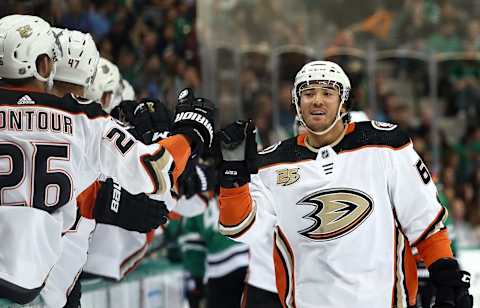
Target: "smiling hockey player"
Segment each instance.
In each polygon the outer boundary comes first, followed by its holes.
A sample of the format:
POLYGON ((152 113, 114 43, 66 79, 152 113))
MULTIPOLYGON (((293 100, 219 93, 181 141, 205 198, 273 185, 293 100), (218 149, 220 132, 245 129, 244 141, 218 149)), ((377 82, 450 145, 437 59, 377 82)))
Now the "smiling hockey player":
POLYGON ((277 288, 284 307, 315 308, 368 308, 407 307, 415 303, 414 295, 416 288, 415 268, 406 262, 407 240, 418 250, 427 265, 437 291, 436 307, 472 308, 472 297, 468 293, 470 274, 460 270, 457 262, 453 257, 443 220, 447 212, 438 201, 436 188, 425 165, 414 149, 410 138, 394 125, 375 121, 350 123, 348 111, 349 79, 339 65, 327 61, 314 61, 305 65, 296 76, 292 92, 293 102, 300 120, 307 130, 306 134, 286 140, 260 153, 257 158, 257 166, 252 163, 255 159, 254 127, 251 121, 234 123, 222 130, 222 158, 220 208, 220 230, 228 236, 247 242, 267 220, 261 217, 272 217, 271 227, 274 231, 274 258, 277 288))

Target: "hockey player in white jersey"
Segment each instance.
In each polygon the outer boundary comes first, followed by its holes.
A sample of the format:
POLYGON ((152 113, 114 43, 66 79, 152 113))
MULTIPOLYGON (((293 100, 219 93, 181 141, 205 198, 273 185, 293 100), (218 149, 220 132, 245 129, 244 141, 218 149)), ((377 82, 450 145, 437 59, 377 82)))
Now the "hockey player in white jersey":
MULTIPOLYGON (((43 300, 47 307, 77 307, 80 303, 80 282, 76 280, 87 260, 87 250, 89 258, 98 254, 98 249, 110 256, 117 254, 122 263, 128 257, 131 262, 124 262, 131 265, 136 264, 141 258, 140 253, 146 251, 147 232, 156 228, 167 221, 168 210, 163 202, 148 198, 145 194, 133 195, 124 189, 115 181, 109 179, 101 182, 97 181, 77 196, 77 205, 79 209, 77 221, 74 232, 68 231, 62 236, 63 244, 62 255, 50 273, 41 294, 43 300), (129 247, 122 246, 125 237, 129 247), (94 240, 100 237, 101 241, 100 245, 94 240), (124 249, 127 257, 121 254, 124 249), (114 211, 110 204, 115 204, 114 211), (131 243, 138 244, 139 248, 131 243), (66 295, 68 300, 65 305, 66 295), (115 230, 112 235, 111 229, 115 230)), ((85 97, 86 89, 91 85, 96 72, 99 57, 99 53, 91 36, 80 32, 57 28, 53 28, 54 34, 61 47, 61 57, 57 63, 52 92, 59 97, 75 95, 80 100, 85 97)), ((103 254, 102 264, 99 268, 104 272, 110 270, 116 263, 108 262, 103 254)), ((131 268, 124 265, 127 271, 131 268)))
POLYGON ((262 215, 273 217, 269 228, 274 229, 274 259, 277 289, 284 307, 319 308, 367 308, 406 307, 415 305, 416 280, 414 267, 407 256, 409 243, 419 251, 428 267, 432 281, 437 289, 436 307, 472 308, 473 298, 468 293, 470 274, 461 270, 452 255, 446 229, 442 222, 446 212, 437 199, 437 191, 426 166, 413 148, 410 138, 392 124, 375 122, 348 123, 348 99, 350 81, 338 64, 326 61, 314 61, 305 65, 297 74, 292 92, 293 102, 307 134, 285 140, 260 153, 254 165, 254 127, 251 121, 234 123, 222 131, 222 158, 220 205, 220 228, 223 233, 241 241, 247 241, 264 222, 262 215))
POLYGON ((10 238, 1 242, 2 260, 0 264, 0 296, 22 303, 29 302, 38 295, 50 271, 59 258, 62 248, 61 234, 74 226, 76 218, 76 196, 102 174, 117 178, 120 184, 133 194, 145 192, 163 198, 164 194, 169 194, 191 155, 196 155, 211 146, 213 135, 213 104, 207 100, 192 98, 181 100, 176 109, 177 115, 173 128, 176 135, 149 146, 137 142, 133 137, 101 110, 97 104, 81 104, 73 97, 57 97, 44 92, 55 74, 55 60, 60 56, 57 44, 49 24, 38 17, 23 15, 10 15, 0 19, 0 75, 2 83, 0 109, 0 184, 1 190, 0 227, 2 234, 11 234, 10 238))
MULTIPOLYGON (((105 277, 116 280, 121 280, 139 264, 144 257, 153 237, 153 230, 146 234, 144 233, 128 231, 116 225, 109 223, 98 223, 95 231, 92 237, 87 262, 84 268, 84 272, 97 276, 105 277)), ((119 112, 113 117, 118 117, 120 114, 125 115, 124 110, 120 111, 124 105, 129 105, 129 116, 133 117, 132 123, 128 123, 129 130, 137 139, 147 144, 153 143, 151 139, 152 135, 150 132, 144 133, 145 130, 152 129, 152 123, 143 117, 144 114, 140 112, 141 108, 137 109, 138 112, 134 115, 133 111, 140 105, 134 101, 124 102, 116 108, 119 112), (143 126, 134 126, 137 117, 142 122, 143 126), (148 134, 150 141, 146 143, 148 134)), ((89 202, 99 203, 111 198, 113 192, 108 185, 105 188, 102 182, 102 187, 99 192, 89 189, 83 197, 89 202)), ((122 189, 121 194, 121 200, 132 202, 136 196, 132 196, 122 189)), ((171 115, 168 114, 167 124, 164 130, 170 130, 171 126, 171 115)), ((122 122, 126 123, 125 118, 122 118, 122 122)))

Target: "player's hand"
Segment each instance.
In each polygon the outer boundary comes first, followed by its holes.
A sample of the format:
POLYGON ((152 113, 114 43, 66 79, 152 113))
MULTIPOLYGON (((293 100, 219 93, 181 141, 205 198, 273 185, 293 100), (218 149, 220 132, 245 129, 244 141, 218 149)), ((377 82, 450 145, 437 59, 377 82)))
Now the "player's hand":
POLYGON ((125 100, 121 102, 120 103, 120 104, 114 107, 110 113, 111 116, 116 119, 125 124, 127 124, 132 125, 133 115, 133 113, 135 109, 138 104, 138 102, 134 100, 125 100))
POLYGON ((444 259, 440 259, 431 264, 429 268, 430 278, 436 289, 436 296, 434 308, 473 308, 473 297, 469 294, 468 290, 470 286, 470 273, 460 270, 457 260, 445 258, 444 259))
POLYGON ((177 102, 172 130, 176 134, 183 134, 189 138, 192 150, 192 157, 196 157, 212 147, 214 130, 215 105, 208 99, 195 97, 192 90, 187 88, 180 92, 177 102))
POLYGON ((188 199, 197 194, 214 190, 217 182, 217 177, 216 170, 211 166, 202 163, 200 162, 196 164, 194 160, 190 160, 187 165, 184 171, 180 176, 178 180, 179 195, 184 195, 188 199))
POLYGON ((130 123, 133 125, 134 136, 146 144, 151 144, 166 137, 171 128, 172 122, 172 118, 170 113, 165 104, 156 99, 145 98, 140 100, 136 107, 134 108, 130 123))
POLYGON ((250 181, 250 174, 254 174, 258 172, 256 161, 257 150, 256 137, 256 132, 255 125, 252 120, 245 121, 236 121, 215 134, 219 144, 221 159, 219 179, 221 186, 226 188, 239 187, 250 181))
POLYGON ((166 223, 168 220, 167 216, 169 212, 164 202, 155 200, 150 198, 145 194, 132 195, 121 187, 110 178, 106 182, 102 183, 100 191, 98 193, 94 213, 95 220, 99 223, 114 225, 130 231, 135 231, 145 233, 166 223))

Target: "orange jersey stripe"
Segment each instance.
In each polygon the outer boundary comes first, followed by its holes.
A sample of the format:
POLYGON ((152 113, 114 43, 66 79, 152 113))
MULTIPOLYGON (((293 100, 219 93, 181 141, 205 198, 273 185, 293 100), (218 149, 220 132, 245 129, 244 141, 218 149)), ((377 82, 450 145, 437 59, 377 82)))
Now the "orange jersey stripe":
POLYGON ((282 259, 280 252, 279 252, 277 247, 274 247, 274 251, 273 254, 275 271, 276 281, 276 285, 278 292, 282 305, 283 308, 286 308, 286 304, 287 286, 288 280, 286 268, 282 259))
POLYGON ((439 259, 444 258, 453 258, 453 254, 451 248, 451 243, 448 237, 448 232, 446 228, 426 238, 419 242, 416 246, 426 266, 428 267, 434 262, 439 259))
POLYGON ((151 244, 154 238, 155 232, 155 230, 153 229, 146 233, 147 238, 146 240, 147 244, 151 244))
POLYGON ((162 140, 158 143, 167 150, 173 158, 175 162, 175 166, 173 172, 173 178, 175 183, 180 175, 182 174, 186 166, 188 160, 191 154, 191 149, 188 141, 186 137, 182 135, 175 135, 168 138, 162 140))
POLYGON ((274 236, 274 250, 273 248, 275 274, 276 278, 276 284, 280 300, 284 308, 296 308, 295 297, 295 278, 294 274, 295 268, 295 263, 293 253, 287 239, 281 230, 277 226, 274 236))
POLYGON ((416 300, 418 289, 418 277, 417 273, 416 260, 412 253, 411 248, 409 242, 405 239, 405 248, 406 246, 404 257, 404 270, 405 280, 409 306, 415 306, 416 300))
POLYGON ((441 206, 441 210, 439 212, 436 217, 422 233, 419 237, 411 246, 415 247, 428 236, 430 232, 434 231, 435 227, 441 222, 443 221, 446 216, 447 213, 445 208, 441 206))
POLYGON ((101 187, 101 183, 98 181, 96 181, 90 185, 90 186, 77 196, 77 206, 79 209, 81 217, 82 216, 90 219, 94 219, 94 214, 93 214, 96 202, 97 195, 101 187))
POLYGON ((239 225, 250 213, 252 209, 252 200, 251 198, 248 183, 242 186, 237 188, 220 188, 219 202, 220 216, 219 220, 222 225, 228 227, 239 225))
POLYGON ((177 221, 181 219, 182 218, 181 214, 178 213, 174 211, 170 211, 168 215, 169 220, 172 220, 177 221))

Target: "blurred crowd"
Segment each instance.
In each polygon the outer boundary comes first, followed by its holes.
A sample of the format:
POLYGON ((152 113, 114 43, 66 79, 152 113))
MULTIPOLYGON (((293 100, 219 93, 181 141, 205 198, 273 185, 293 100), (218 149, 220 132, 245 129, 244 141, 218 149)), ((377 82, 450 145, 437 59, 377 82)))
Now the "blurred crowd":
MULTIPOLYGON (((480 241, 480 126, 477 119, 480 115, 480 7, 479 1, 430 0, 381 1, 272 1, 268 4, 249 1, 228 1, 229 5, 218 5, 212 16, 227 16, 231 22, 224 32, 219 31, 220 41, 232 36, 245 48, 241 48, 240 75, 238 79, 240 91, 238 99, 246 116, 255 119, 263 145, 268 145, 292 133, 291 87, 295 72, 308 59, 317 57, 335 61, 345 69, 352 82, 351 100, 355 109, 365 111, 370 118, 398 124, 410 133, 417 149, 431 169, 450 211, 459 247, 478 246, 480 241), (373 50, 376 54, 372 65, 367 64, 373 50), (433 72, 430 61, 433 56, 436 60, 433 72), (272 54, 280 55, 273 61, 272 54), (437 165, 433 156, 436 149, 437 165), (272 62, 276 63, 278 67, 272 68, 272 62)), ((227 111, 238 92, 231 91, 226 87, 217 91, 220 107, 227 111)), ((227 63, 219 62, 219 76, 227 76, 219 84, 229 84, 228 71, 234 71, 227 63)), ((228 18, 221 17, 212 29, 216 28, 228 18)), ((219 55, 228 54, 222 46, 219 55)))
POLYGON ((200 92, 209 83, 215 83, 212 99, 219 105, 221 122, 226 123, 241 115, 255 119, 262 145, 266 146, 293 134, 294 113, 291 107, 291 88, 295 72, 310 58, 319 56, 337 62, 344 67, 352 82, 353 89, 351 98, 355 109, 365 111, 370 118, 396 123, 411 133, 416 147, 426 162, 432 167, 434 146, 439 146, 440 163, 433 173, 448 205, 459 247, 480 245, 480 126, 477 120, 480 115, 480 2, 456 0, 353 1, 339 0, 317 1, 312 0, 294 1, 281 0, 263 1, 241 0, 218 1, 170 0, 49 0, 15 1, 6 0, 0 4, 3 13, 27 13, 39 15, 58 27, 90 32, 96 41, 102 56, 117 64, 123 77, 133 85, 138 97, 156 97, 171 104, 180 89, 190 87, 200 92), (213 80, 201 80, 209 55, 201 57, 200 48, 202 44, 217 53, 213 80), (427 57, 418 56, 419 52, 426 55, 448 53, 438 57, 436 101, 432 103, 431 69, 427 57), (307 46, 313 50, 312 54, 290 50, 279 55, 276 69, 272 70, 272 49, 286 45, 307 46), (371 47, 378 51, 390 49, 406 49, 411 52, 377 52, 373 74, 366 63, 371 47), (240 61, 234 60, 237 52, 242 52, 240 61), (227 47, 214 48, 218 42, 227 47))
POLYGON ((199 60, 195 27, 196 8, 195 1, 155 0, 107 0, 103 1, 69 0, 34 0, 32 1, 5 1, 0 7, 5 6, 2 15, 13 13, 38 15, 57 27, 91 33, 96 42, 101 56, 113 62, 119 67, 122 77, 132 84, 138 97, 157 97, 169 102, 183 87, 199 88, 200 83, 199 60))

